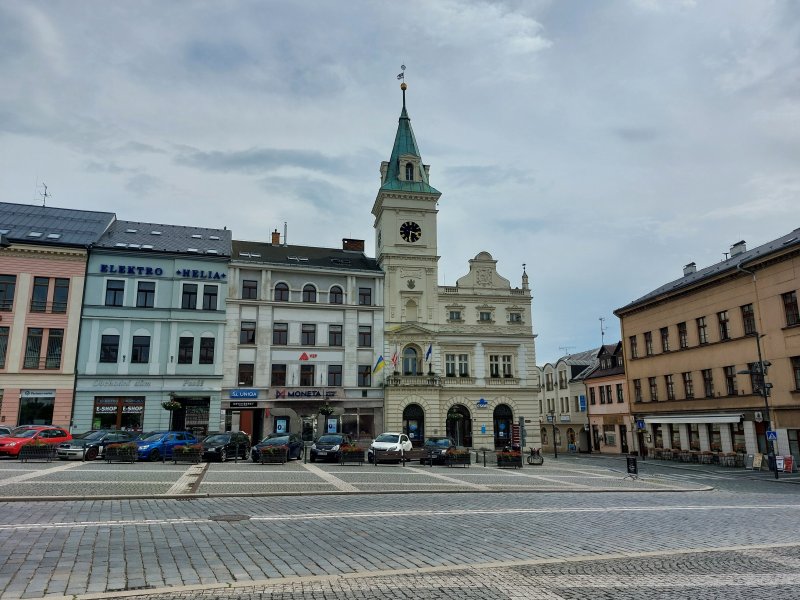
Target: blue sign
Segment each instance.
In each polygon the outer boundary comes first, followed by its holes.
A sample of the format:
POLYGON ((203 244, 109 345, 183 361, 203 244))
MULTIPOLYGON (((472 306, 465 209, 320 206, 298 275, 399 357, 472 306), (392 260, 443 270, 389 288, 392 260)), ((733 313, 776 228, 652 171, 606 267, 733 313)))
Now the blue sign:
POLYGON ((236 389, 230 391, 230 398, 258 398, 258 390, 254 389, 236 389))
POLYGON ((580 412, 585 412, 586 410, 586 399, 585 395, 580 395, 579 398, 579 408, 580 412))
POLYGON ((768 442, 769 441, 777 441, 777 433, 776 431, 768 430, 766 433, 768 442))
POLYGON ((479 408, 485 408, 490 404, 483 398, 480 399, 480 400, 476 402, 476 406, 479 408))
POLYGON ((481 434, 486 434, 486 425, 484 422, 481 426, 481 434))
POLYGON ((644 420, 636 420, 636 425, 638 429, 642 430, 646 429, 646 425, 644 420))

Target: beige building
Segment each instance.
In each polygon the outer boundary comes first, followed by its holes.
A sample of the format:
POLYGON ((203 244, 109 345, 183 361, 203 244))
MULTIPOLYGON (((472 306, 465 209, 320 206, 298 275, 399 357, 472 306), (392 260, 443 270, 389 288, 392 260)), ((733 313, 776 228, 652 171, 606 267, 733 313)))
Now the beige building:
POLYGON ((622 343, 602 346, 596 355, 597 364, 584 378, 588 402, 588 410, 593 451, 605 454, 624 454, 639 449, 639 441, 636 437, 636 430, 630 410, 630 404, 626 388, 624 360, 622 343))
POLYGON ((777 433, 777 454, 799 456, 798 439, 800 432, 800 313, 796 294, 800 283, 800 229, 784 236, 748 251, 743 241, 732 246, 729 259, 698 271, 693 263, 684 267, 684 275, 614 312, 621 319, 626 365, 626 378, 632 398, 634 417, 645 422, 648 447, 704 451, 762 453, 767 449, 766 434, 769 422, 777 433), (770 363, 765 383, 770 391, 767 412, 760 375, 740 372, 756 372, 759 361, 759 345, 763 360, 770 363))

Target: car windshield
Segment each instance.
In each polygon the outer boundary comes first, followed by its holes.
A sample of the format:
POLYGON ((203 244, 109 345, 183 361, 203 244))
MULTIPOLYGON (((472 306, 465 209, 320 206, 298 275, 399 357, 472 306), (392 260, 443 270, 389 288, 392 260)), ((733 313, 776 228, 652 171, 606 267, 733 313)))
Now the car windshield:
POLYGON ((139 439, 140 441, 151 442, 158 441, 162 439, 166 434, 163 432, 152 432, 145 435, 144 433, 139 439))
POLYGON ((29 429, 24 429, 26 430, 21 430, 13 432, 10 437, 17 438, 32 438, 37 434, 39 430, 29 429))
POLYGON ((339 435, 325 435, 317 439, 318 443, 329 444, 340 444, 343 440, 343 436, 339 435))
POLYGON ((425 445, 446 448, 452 445, 448 438, 430 438, 425 441, 425 445))
POLYGON ((98 440, 103 438, 107 433, 106 431, 102 430, 96 430, 94 431, 90 431, 74 435, 73 438, 75 439, 94 440, 98 440))
POLYGON ((375 442, 393 443, 397 443, 399 440, 399 435, 393 434, 380 434, 375 440, 375 442))
POLYGON ((262 441, 262 445, 270 446, 277 445, 289 445, 289 436, 281 436, 279 437, 275 437, 267 438, 262 441))
POLYGON ((220 434, 216 435, 212 435, 207 437, 204 441, 204 443, 215 444, 227 444, 230 440, 230 435, 224 434, 220 434))

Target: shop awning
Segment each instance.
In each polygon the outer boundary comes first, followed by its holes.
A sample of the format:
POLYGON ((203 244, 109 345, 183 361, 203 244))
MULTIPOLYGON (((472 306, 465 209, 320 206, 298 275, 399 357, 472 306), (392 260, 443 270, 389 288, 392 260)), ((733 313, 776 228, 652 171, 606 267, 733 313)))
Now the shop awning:
POLYGON ((743 414, 695 414, 693 415, 667 415, 663 416, 655 415, 645 416, 644 420, 646 424, 681 424, 704 423, 738 423, 743 419, 743 414))

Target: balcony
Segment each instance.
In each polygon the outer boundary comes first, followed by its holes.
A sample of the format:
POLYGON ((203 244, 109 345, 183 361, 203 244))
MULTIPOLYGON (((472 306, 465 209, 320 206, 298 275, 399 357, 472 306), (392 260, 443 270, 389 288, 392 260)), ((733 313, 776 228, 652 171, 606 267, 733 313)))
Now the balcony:
POLYGON ((48 302, 36 300, 31 300, 30 307, 30 312, 34 313, 44 313, 48 312, 53 313, 67 313, 67 303, 63 301, 48 302))
POLYGON ((450 376, 442 379, 442 385, 447 387, 460 386, 474 385, 476 381, 475 377, 464 376, 460 376, 454 377, 450 376))
POLYGON ((487 379, 487 385, 494 386, 516 386, 520 384, 520 379, 512 377, 504 377, 502 378, 491 378, 487 379))
POLYGON ((386 378, 386 387, 442 387, 442 382, 443 378, 434 374, 421 376, 417 375, 393 375, 386 378))
POLYGON ((23 363, 23 369, 30 370, 58 370, 61 366, 61 354, 45 357, 47 358, 41 358, 38 356, 26 356, 23 363))

